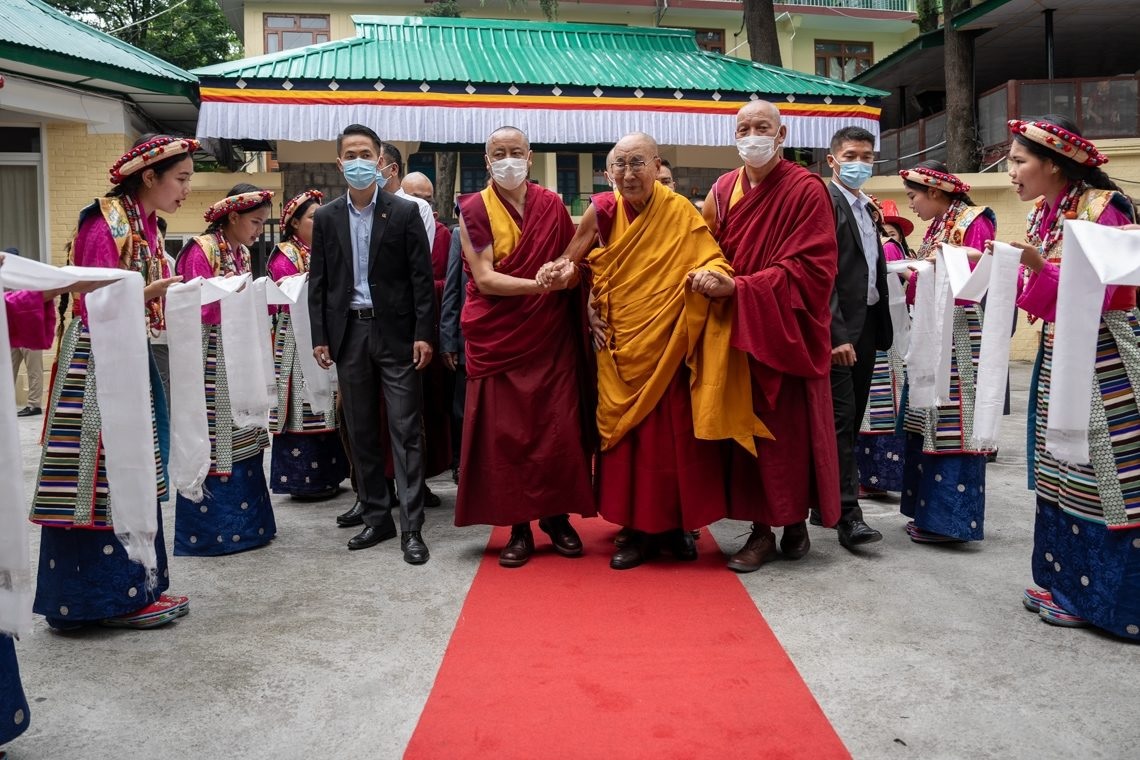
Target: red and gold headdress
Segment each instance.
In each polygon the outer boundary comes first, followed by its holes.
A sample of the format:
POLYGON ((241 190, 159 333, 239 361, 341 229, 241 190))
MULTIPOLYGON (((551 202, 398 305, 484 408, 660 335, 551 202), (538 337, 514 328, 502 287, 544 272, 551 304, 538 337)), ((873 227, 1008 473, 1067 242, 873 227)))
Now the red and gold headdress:
POLYGON ((1043 121, 1009 120, 1008 125, 1011 133, 1015 135, 1019 134, 1083 165, 1096 167, 1107 163, 1109 159, 1098 151, 1093 143, 1057 125, 1043 121))
POLYGON ((212 223, 232 212, 241 212, 259 206, 273 197, 274 192, 265 190, 260 190, 227 197, 211 205, 204 214, 204 218, 208 223, 212 223))
POLYGON ((286 203, 283 208, 280 219, 280 226, 282 231, 287 230, 288 225, 297 209, 311 199, 316 201, 319 205, 323 200, 324 194, 320 190, 309 189, 295 196, 286 203))
POLYGON ((917 167, 913 169, 900 171, 899 174, 904 180, 929 187, 939 189, 949 194, 969 193, 970 186, 955 175, 923 167, 917 167))
POLYGON ((154 138, 133 148, 118 159, 110 169, 110 178, 112 183, 118 185, 127 177, 159 161, 178 155, 191 153, 200 147, 199 141, 192 138, 177 138, 163 135, 154 138))

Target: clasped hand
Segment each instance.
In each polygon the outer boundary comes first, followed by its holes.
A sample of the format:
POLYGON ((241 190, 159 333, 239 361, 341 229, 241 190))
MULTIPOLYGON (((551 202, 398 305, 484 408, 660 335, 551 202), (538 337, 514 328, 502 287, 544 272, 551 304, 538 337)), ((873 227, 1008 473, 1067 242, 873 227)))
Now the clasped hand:
POLYGON ((733 295, 735 291, 735 279, 721 272, 712 270, 700 270, 688 273, 687 282, 691 291, 705 296, 709 298, 725 298, 733 295))
POLYGON ((560 257, 543 265, 539 270, 535 279, 537 284, 545 290, 553 291, 566 289, 572 286, 577 273, 577 266, 568 259, 560 257))

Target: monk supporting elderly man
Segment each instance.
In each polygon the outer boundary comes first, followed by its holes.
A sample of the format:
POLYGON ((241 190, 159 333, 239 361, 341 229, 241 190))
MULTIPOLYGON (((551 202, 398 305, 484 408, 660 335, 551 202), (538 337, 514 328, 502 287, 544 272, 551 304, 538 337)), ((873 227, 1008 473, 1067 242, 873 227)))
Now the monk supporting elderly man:
POLYGON ((558 288, 577 275, 574 264, 586 255, 593 276, 592 301, 604 326, 596 338, 598 377, 597 422, 602 444, 596 475, 600 512, 607 520, 631 529, 627 540, 610 559, 613 569, 635 568, 664 548, 682 560, 696 559, 696 549, 689 531, 712 523, 726 515, 724 440, 735 440, 747 457, 755 454, 755 438, 770 435, 753 411, 746 354, 730 347, 733 302, 694 293, 689 284, 693 277, 710 271, 731 279, 733 271, 692 202, 656 182, 660 161, 656 140, 645 134, 633 132, 616 144, 609 168, 616 190, 595 195, 563 257, 539 271, 539 282, 558 288))
POLYGON ((583 393, 588 381, 585 365, 585 318, 577 291, 554 291, 579 284, 576 267, 570 267, 557 285, 545 288, 536 281, 538 271, 569 244, 575 229, 559 194, 527 181, 532 159, 527 135, 512 126, 495 129, 486 142, 486 164, 493 181, 485 190, 459 198, 461 249, 471 276, 460 320, 466 344, 467 385, 461 456, 465 476, 460 479, 455 514, 456 526, 476 524, 512 525, 511 536, 499 554, 502 567, 521 567, 535 551, 531 520, 548 534, 557 554, 579 556, 584 548, 569 520, 568 513, 595 515, 589 456, 595 437, 585 422, 583 393))
POLYGON ((835 442, 830 380, 831 350, 829 302, 836 274, 837 249, 831 200, 822 180, 779 155, 787 132, 775 105, 755 100, 737 112, 736 139, 743 166, 718 178, 707 198, 702 212, 736 273, 734 279, 717 272, 697 274, 692 289, 712 297, 734 297, 732 346, 748 353, 753 407, 776 438, 757 441, 757 457, 734 447, 730 454, 728 517, 752 522, 752 532, 744 547, 729 560, 729 567, 739 572, 753 571, 778 554, 772 527, 785 526, 779 548, 787 559, 800 559, 810 547, 806 523, 809 508, 820 508, 825 526, 834 525, 839 517, 838 451, 835 442))

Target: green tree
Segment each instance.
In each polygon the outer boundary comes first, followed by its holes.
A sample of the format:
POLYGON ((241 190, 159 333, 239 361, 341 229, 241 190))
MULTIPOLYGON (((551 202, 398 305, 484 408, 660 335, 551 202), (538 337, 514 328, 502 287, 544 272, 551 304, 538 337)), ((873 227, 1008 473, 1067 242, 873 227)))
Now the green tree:
POLYGON ((241 46, 234 31, 228 24, 216 0, 45 0, 63 12, 184 69, 190 69, 234 59, 241 54, 241 46))

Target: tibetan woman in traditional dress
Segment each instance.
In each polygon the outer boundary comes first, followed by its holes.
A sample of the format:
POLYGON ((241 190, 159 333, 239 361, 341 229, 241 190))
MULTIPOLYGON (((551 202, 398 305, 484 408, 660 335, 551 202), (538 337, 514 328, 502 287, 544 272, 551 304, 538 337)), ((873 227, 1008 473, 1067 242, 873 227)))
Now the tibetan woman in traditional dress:
MULTIPOLYGON (((229 394, 228 373, 241 370, 243 363, 257 359, 248 356, 225 358, 219 304, 202 306, 202 332, 206 402, 210 443, 210 470, 203 486, 204 499, 197 503, 179 494, 176 503, 175 555, 218 555, 234 553, 264 545, 275 536, 276 526, 263 468, 263 452, 269 447, 268 430, 259 426, 235 427, 229 394)), ((187 282, 197 277, 208 278, 241 275, 251 271, 251 259, 248 247, 256 242, 271 211, 272 192, 241 183, 206 211, 207 231, 189 241, 178 256, 176 270, 187 282)))
MULTIPOLYGON (((981 304, 958 300, 953 309, 952 339, 949 398, 935 408, 906 408, 905 425, 907 440, 900 511, 911 519, 906 528, 912 540, 921 543, 980 541, 984 536, 986 452, 974 448, 972 431, 976 372, 981 339, 983 314, 981 304)), ((929 225, 917 254, 920 259, 935 255, 941 243, 980 250, 995 237, 996 216, 989 207, 975 206, 967 194, 970 187, 938 161, 926 161, 901 172, 911 210, 929 225)), ((910 276, 911 298, 919 275, 910 276)))
MULTIPOLYGON (((110 497, 96 386, 99 372, 92 346, 85 300, 81 295, 75 302, 74 316, 62 335, 52 380, 44 432, 41 463, 30 520, 42 526, 34 611, 45 616, 50 627, 69 630, 94 621, 119 626, 146 628, 164 624, 189 611, 186 598, 166 596, 169 580, 161 516, 156 537, 157 577, 148 579, 147 569, 132 560, 114 533, 115 507, 110 497)), ((196 140, 160 136, 142 139, 109 170, 114 188, 81 211, 71 254, 74 265, 126 269, 139 272, 144 279, 145 315, 151 333, 164 329, 164 298, 167 288, 179 278, 170 276, 155 212, 175 213, 189 195, 196 140)), ((154 433, 154 467, 159 502, 167 497, 163 457, 168 439, 167 409, 155 363, 150 357, 150 397, 137 400, 140 412, 151 416, 154 433)))
MULTIPOLYGON (((276 315, 274 358, 278 397, 276 409, 270 416, 270 429, 273 434, 270 482, 273 492, 313 500, 330 498, 339 491, 341 482, 348 476, 348 461, 338 434, 334 406, 321 413, 315 413, 304 399, 302 369, 289 308, 283 305, 276 315)), ((270 278, 276 281, 308 271, 314 213, 320 205, 324 195, 317 190, 307 190, 285 203, 280 220, 281 241, 268 260, 267 269, 270 278)))
POLYGON ((1013 140, 1009 156, 1009 175, 1020 199, 1037 203, 1029 216, 1025 242, 1011 243, 1022 250, 1021 261, 1028 275, 1017 305, 1042 323, 1041 342, 1031 382, 1029 409, 1029 453, 1037 503, 1032 564, 1033 579, 1044 590, 1026 589, 1024 603, 1049 623, 1068 626, 1093 625, 1120 636, 1140 640, 1140 471, 1136 466, 1136 442, 1140 427, 1136 385, 1140 372, 1140 327, 1135 316, 1136 288, 1109 287, 1100 318, 1088 436, 1090 465, 1060 462, 1044 447, 1049 405, 1069 403, 1051 395, 1051 379, 1057 300, 1065 219, 1084 220, 1107 226, 1122 226, 1134 220, 1133 204, 1099 167, 1108 160, 1063 117, 1047 116, 1041 121, 1010 121, 1013 140))
MULTIPOLYGON (((891 491, 898 492, 903 490, 903 463, 906 443, 905 436, 897 431, 897 422, 902 410, 903 389, 905 382, 905 368, 903 357, 895 346, 886 351, 877 351, 867 407, 858 436, 856 447, 856 458, 859 472, 861 497, 880 497, 891 491)), ((885 259, 889 262, 905 260, 915 255, 906 247, 905 236, 913 232, 913 223, 899 215, 895 201, 885 200, 877 212, 885 259), (898 237, 888 234, 887 227, 896 228, 898 237)))

